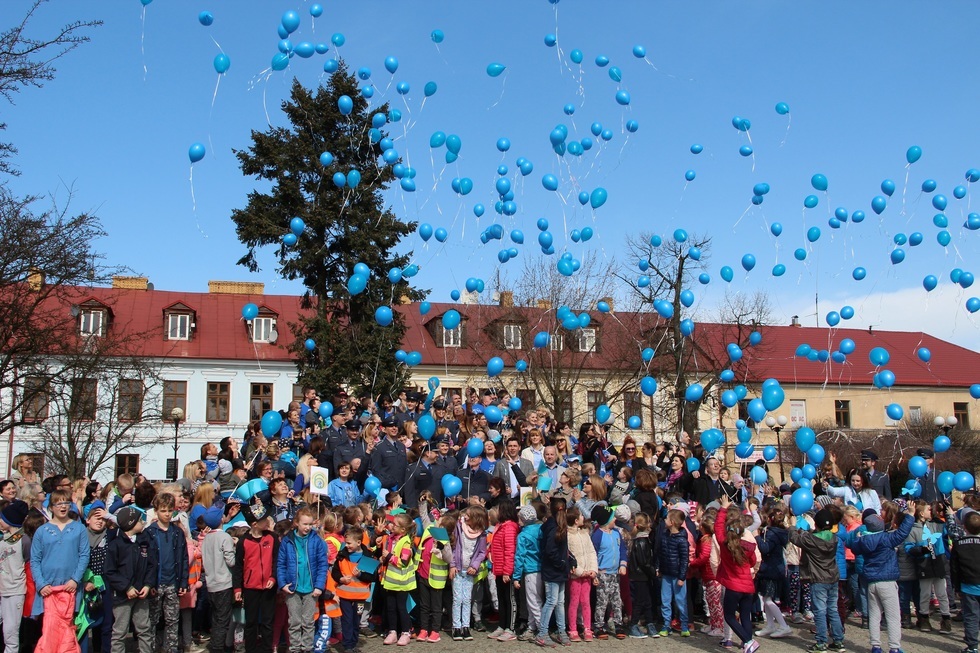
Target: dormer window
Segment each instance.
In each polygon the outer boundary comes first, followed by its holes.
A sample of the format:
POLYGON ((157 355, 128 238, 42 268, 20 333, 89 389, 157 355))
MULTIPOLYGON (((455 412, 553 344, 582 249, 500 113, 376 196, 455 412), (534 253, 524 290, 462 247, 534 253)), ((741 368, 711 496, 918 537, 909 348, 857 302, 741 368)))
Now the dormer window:
POLYGON ((252 320, 252 340, 256 343, 270 343, 276 341, 273 335, 275 332, 276 320, 272 317, 264 317, 260 316, 252 320))
POLYGON ((457 326, 455 329, 443 329, 443 347, 455 347, 457 348, 461 346, 461 326, 457 326))
POLYGON ((503 345, 505 349, 518 350, 522 348, 522 336, 521 325, 515 324, 503 324, 503 345))
POLYGON ((592 328, 583 328, 585 329, 580 329, 577 335, 577 347, 579 352, 587 353, 593 351, 596 346, 596 330, 592 328))
POLYGON ((168 340, 189 340, 191 329, 191 315, 186 313, 169 313, 167 320, 167 326, 168 340))
POLYGON ((106 312, 104 309, 82 309, 79 314, 79 334, 86 337, 91 336, 102 336, 105 334, 106 312))

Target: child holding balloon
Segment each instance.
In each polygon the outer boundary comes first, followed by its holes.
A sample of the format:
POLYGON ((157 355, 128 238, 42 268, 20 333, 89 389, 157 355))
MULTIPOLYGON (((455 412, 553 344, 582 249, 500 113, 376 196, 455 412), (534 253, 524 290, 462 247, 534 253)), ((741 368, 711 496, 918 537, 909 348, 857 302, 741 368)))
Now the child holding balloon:
POLYGON ((915 506, 915 523, 904 545, 905 550, 916 563, 919 580, 919 598, 916 627, 925 632, 932 631, 929 617, 931 597, 934 592, 938 600, 941 617, 941 631, 951 632, 951 617, 945 580, 946 572, 945 527, 941 522, 934 519, 933 505, 923 502, 915 506))

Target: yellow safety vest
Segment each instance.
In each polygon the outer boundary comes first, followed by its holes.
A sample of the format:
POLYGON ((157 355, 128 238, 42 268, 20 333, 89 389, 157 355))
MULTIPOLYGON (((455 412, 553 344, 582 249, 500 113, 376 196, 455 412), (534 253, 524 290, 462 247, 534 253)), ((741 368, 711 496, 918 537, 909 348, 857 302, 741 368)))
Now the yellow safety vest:
MULTIPOLYGON (((429 574, 428 583, 434 589, 443 589, 446 585, 448 579, 449 569, 448 563, 444 560, 440 551, 434 547, 430 552, 429 563, 429 574)), ((420 542, 419 550, 416 556, 416 566, 420 564, 422 554, 427 540, 433 539, 429 529, 425 530, 420 542)))
POLYGON ((417 567, 415 555, 410 556, 404 567, 397 566, 401 563, 401 555, 407 546, 410 550, 412 546, 411 538, 407 536, 402 536, 395 545, 392 552, 392 558, 387 567, 382 584, 384 588, 390 591, 399 591, 406 592, 416 589, 416 573, 417 567))

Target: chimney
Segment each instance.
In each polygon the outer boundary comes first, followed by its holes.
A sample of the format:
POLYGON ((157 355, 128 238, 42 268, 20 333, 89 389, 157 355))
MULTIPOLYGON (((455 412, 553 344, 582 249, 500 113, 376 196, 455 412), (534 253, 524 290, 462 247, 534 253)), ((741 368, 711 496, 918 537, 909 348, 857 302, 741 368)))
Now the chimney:
POLYGON ((501 291, 499 297, 499 305, 502 307, 513 307, 514 304, 513 293, 512 291, 501 291))
POLYGON ((44 287, 46 279, 44 273, 35 268, 31 268, 28 274, 27 279, 28 285, 32 291, 38 292, 44 287))
POLYGON ((603 297, 598 301, 605 302, 609 307, 609 312, 614 312, 615 307, 614 305, 614 301, 612 297, 603 297))
POLYGON ((401 295, 399 299, 399 304, 403 305, 407 305, 412 303, 412 301, 410 297, 406 295, 401 295))
POLYGON ((264 294, 264 283, 260 282, 247 282, 225 281, 209 280, 208 287, 210 294, 241 294, 260 295, 264 294))
POLYGON ((114 289, 139 290, 148 290, 148 277, 132 276, 114 275, 112 278, 112 283, 111 287, 114 289))
POLYGON ((538 309, 545 310, 550 310, 552 307, 552 301, 545 299, 538 299, 536 303, 538 309))
POLYGON ((801 328, 801 324, 799 320, 799 316, 797 315, 793 315, 791 320, 791 324, 790 326, 798 328, 801 328))

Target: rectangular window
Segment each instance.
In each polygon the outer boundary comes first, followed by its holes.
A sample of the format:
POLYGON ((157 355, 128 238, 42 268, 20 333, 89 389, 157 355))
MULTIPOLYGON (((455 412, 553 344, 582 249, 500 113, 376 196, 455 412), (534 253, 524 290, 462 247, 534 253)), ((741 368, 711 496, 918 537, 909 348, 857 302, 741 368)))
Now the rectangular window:
POLYGON ((742 399, 737 403, 738 415, 738 419, 745 421, 747 426, 750 428, 755 428, 756 423, 749 415, 747 408, 749 401, 748 399, 742 399))
POLYGON ((583 329, 580 329, 577 336, 577 349, 581 352, 591 352, 595 349, 596 343, 596 330, 592 328, 587 328, 583 329))
POLYGON ((274 326, 274 320, 270 317, 259 317, 252 320, 252 341, 258 343, 266 343, 271 342, 272 336, 271 336, 274 326))
POLYGON ((549 346, 550 351, 561 351, 563 348, 563 333, 555 333, 551 335, 549 346))
POLYGON ((957 426, 961 431, 966 430, 970 430, 969 407, 968 402, 953 402, 953 415, 957 421, 957 426))
POLYGON ((115 457, 115 477, 117 478, 121 475, 126 473, 134 475, 139 473, 139 454, 117 454, 115 457))
POLYGON ((24 381, 23 389, 24 397, 24 402, 22 408, 23 421, 31 423, 42 421, 48 417, 49 409, 48 384, 46 380, 38 377, 27 377, 24 381))
POLYGON ((168 340, 189 340, 190 336, 190 326, 191 316, 188 314, 182 314, 172 313, 168 315, 168 340))
POLYGON ((171 420, 171 413, 174 408, 179 408, 184 411, 185 419, 188 419, 187 408, 187 381, 164 381, 163 383, 163 402, 162 419, 166 421, 171 420))
POLYGON ((797 429, 806 426, 807 415, 806 408, 806 400, 798 400, 794 399, 790 401, 790 420, 789 425, 791 429, 797 429))
POLYGON ((97 380, 82 378, 71 381, 71 394, 69 410, 71 417, 76 420, 83 421, 94 421, 96 417, 97 407, 97 380))
POLYGON ((887 413, 887 405, 884 405, 882 408, 884 415, 884 426, 888 427, 892 427, 896 426, 901 423, 901 420, 895 420, 890 417, 887 413))
POLYGON ((230 391, 230 383, 226 382, 209 382, 207 386, 207 402, 206 406, 207 410, 206 418, 208 423, 227 423, 229 419, 230 391))
POLYGON ((536 394, 535 390, 531 389, 516 389, 516 396, 521 402, 523 411, 533 410, 537 406, 536 394))
POLYGON ((624 415, 627 420, 635 416, 640 418, 641 422, 641 427, 644 420, 642 400, 641 392, 629 391, 624 393, 623 399, 624 409, 624 415))
POLYGON ((304 385, 296 383, 292 387, 292 401, 296 401, 302 403, 304 400, 304 392, 303 394, 304 385))
POLYGON ((84 336, 102 336, 105 311, 99 309, 82 310, 79 317, 80 330, 80 334, 84 336))
POLYGON ((461 327, 458 326, 453 329, 443 329, 443 347, 461 347, 461 327))
POLYGON ((252 383, 250 395, 250 419, 253 421, 260 420, 267 411, 272 410, 273 402, 273 387, 271 383, 252 383))
POLYGON ((32 461, 32 468, 37 474, 38 478, 42 479, 45 478, 44 467, 45 461, 45 457, 43 453, 31 453, 26 455, 30 457, 32 461))
POLYGON ((588 418, 587 416, 588 421, 595 421, 595 412, 598 407, 606 402, 606 396, 604 391, 587 391, 588 418))
POLYGON ((850 428, 851 422, 850 401, 846 400, 835 400, 835 424, 838 429, 850 428))
POLYGON ((122 421, 137 422, 141 420, 142 414, 142 407, 144 395, 144 386, 142 380, 120 379, 118 387, 118 419, 122 421))
POLYGON ((573 408, 573 397, 571 391, 563 390, 561 391, 555 391, 554 400, 554 412, 555 418, 559 421, 563 421, 572 424, 574 411, 573 408))
POLYGON ((909 422, 914 425, 918 425, 922 423, 922 415, 921 406, 909 406, 908 415, 909 422))
POLYGON ((505 324, 503 327, 503 345, 505 349, 522 349, 522 339, 521 326, 516 324, 505 324))

